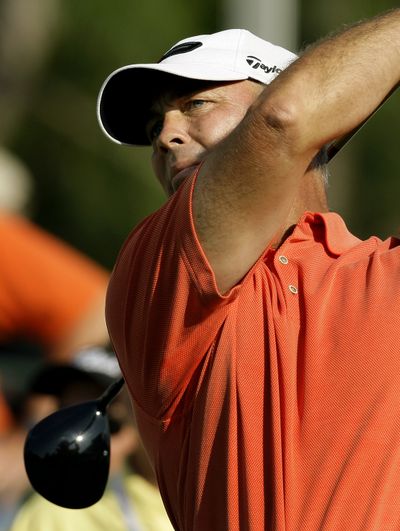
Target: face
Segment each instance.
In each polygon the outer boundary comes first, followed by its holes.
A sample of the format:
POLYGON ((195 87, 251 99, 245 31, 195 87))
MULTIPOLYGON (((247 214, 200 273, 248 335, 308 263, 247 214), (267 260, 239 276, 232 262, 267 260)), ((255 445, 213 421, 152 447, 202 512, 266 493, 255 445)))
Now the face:
POLYGON ((151 108, 151 114, 146 129, 153 148, 152 161, 153 168, 157 178, 168 195, 172 195, 187 177, 192 174, 195 167, 204 160, 208 153, 236 127, 245 115, 247 110, 261 91, 263 86, 252 81, 245 80, 237 82, 221 83, 188 82, 163 93, 155 99, 151 108))

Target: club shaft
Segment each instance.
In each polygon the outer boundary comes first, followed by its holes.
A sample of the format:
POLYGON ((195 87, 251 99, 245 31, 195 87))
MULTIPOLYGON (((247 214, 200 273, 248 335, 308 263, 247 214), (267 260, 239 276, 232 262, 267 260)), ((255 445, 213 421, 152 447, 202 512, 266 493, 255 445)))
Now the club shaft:
POLYGON ((99 409, 104 412, 106 408, 110 402, 114 399, 121 389, 125 382, 124 378, 120 378, 120 379, 112 383, 106 390, 99 399, 99 409))

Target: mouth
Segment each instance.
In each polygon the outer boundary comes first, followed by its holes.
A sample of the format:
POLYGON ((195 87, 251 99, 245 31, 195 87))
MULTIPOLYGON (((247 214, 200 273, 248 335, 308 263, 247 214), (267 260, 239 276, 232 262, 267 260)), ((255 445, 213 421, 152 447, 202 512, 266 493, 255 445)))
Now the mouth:
POLYGON ((186 167, 176 172, 171 179, 170 183, 170 187, 172 191, 172 193, 175 193, 183 182, 185 181, 188 176, 192 175, 199 165, 199 163, 198 163, 186 167))

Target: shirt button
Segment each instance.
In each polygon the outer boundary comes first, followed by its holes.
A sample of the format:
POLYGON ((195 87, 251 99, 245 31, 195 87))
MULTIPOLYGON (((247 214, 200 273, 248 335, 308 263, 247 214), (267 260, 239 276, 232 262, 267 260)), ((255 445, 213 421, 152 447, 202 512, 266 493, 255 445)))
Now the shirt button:
POLYGON ((289 285, 288 287, 291 292, 291 293, 295 294, 299 293, 298 292, 297 286, 296 288, 294 285, 289 285))
POLYGON ((282 255, 280 255, 279 258, 278 258, 281 263, 285 265, 289 262, 286 256, 282 255))

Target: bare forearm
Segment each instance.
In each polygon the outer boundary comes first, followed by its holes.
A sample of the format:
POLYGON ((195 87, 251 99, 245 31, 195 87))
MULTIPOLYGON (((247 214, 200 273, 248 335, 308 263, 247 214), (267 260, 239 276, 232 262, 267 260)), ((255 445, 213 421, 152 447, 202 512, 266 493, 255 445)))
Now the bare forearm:
POLYGON ((311 168, 311 162, 322 146, 354 129, 374 110, 400 79, 400 9, 396 10, 371 20, 358 24, 309 48, 303 55, 263 90, 240 123, 205 161, 196 184, 193 202, 196 228, 200 241, 214 271, 218 286, 225 292, 246 273, 263 251, 266 245, 280 241, 287 228, 292 225, 305 210, 320 210, 327 207, 320 174, 311 168))
POLYGON ((293 119, 295 126, 293 134, 298 136, 298 150, 316 149, 353 129, 371 113, 400 80, 400 8, 370 20, 359 23, 310 47, 289 69, 279 76, 270 88, 265 91, 261 103, 268 112, 271 107, 284 109, 293 119))

